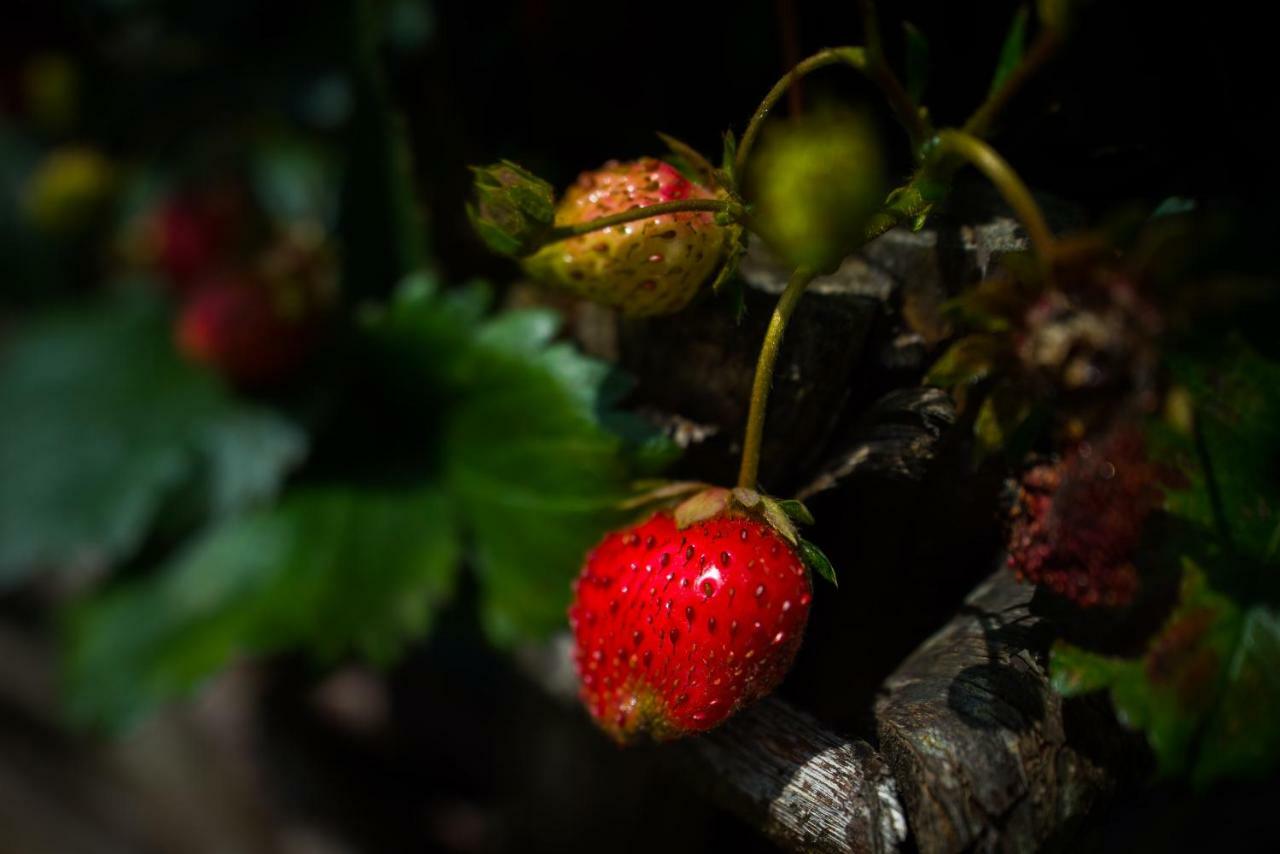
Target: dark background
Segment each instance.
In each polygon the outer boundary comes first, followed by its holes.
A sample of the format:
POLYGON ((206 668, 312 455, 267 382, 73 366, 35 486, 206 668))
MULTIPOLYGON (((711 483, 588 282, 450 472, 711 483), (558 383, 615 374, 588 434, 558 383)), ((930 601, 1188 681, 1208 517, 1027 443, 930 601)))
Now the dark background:
MULTIPOLYGON (((584 715, 545 698, 504 658, 487 651, 468 615, 475 611, 464 590, 431 641, 394 672, 386 684, 387 720, 374 736, 321 711, 312 701, 325 676, 298 659, 272 663, 254 739, 283 812, 305 816, 362 851, 765 850, 753 832, 707 804, 665 757, 648 749, 620 753, 589 727, 584 715)), ((460 213, 471 180, 464 166, 508 156, 561 185, 605 160, 659 152, 658 129, 715 154, 723 129, 741 130, 761 95, 794 60, 825 46, 861 41, 857 3, 756 1, 682 3, 446 2, 420 7, 412 40, 384 47, 395 99, 406 115, 435 258, 449 281, 480 275, 510 280, 514 268, 482 250, 460 213)), ((1032 186, 1080 205, 1094 216, 1179 194, 1241 211, 1240 264, 1268 265, 1270 218, 1246 215, 1269 204, 1274 188, 1269 22, 1254 3, 1177 4, 1105 1, 1083 4, 1077 31, 1057 62, 1014 103, 992 140, 1032 186)), ((238 127, 253 110, 333 137, 354 132, 348 127, 325 127, 301 107, 309 80, 349 68, 351 6, 337 2, 121 3, 10 3, 0 18, 0 68, 10 70, 38 51, 59 50, 75 56, 85 67, 87 133, 114 154, 138 158, 179 159, 193 137, 235 142, 238 127)), ((925 97, 936 124, 960 123, 986 92, 1015 2, 882 3, 882 26, 891 60, 901 65, 901 21, 910 20, 930 38, 932 71, 925 97)), ((1123 820, 1118 844, 1193 847, 1194 836, 1149 838, 1173 813, 1207 833, 1216 801, 1201 801, 1189 815, 1184 792, 1175 792, 1178 806, 1143 801, 1123 820)), ((887 145, 901 140, 870 87, 853 75, 834 68, 804 82, 806 102, 826 95, 866 101, 879 116, 887 145)), ((968 585, 958 576, 910 619, 934 626, 968 585)), ((853 648, 845 658, 854 684, 874 686, 885 675, 853 648)), ((32 722, 4 711, 0 743, 31 743, 32 722)), ((792 694, 816 695, 812 669, 792 694)))

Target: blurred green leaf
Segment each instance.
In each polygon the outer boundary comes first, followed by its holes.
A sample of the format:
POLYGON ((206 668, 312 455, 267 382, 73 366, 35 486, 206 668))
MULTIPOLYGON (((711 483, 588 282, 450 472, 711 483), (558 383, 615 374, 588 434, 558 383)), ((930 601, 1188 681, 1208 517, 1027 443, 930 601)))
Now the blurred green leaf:
POLYGON ((209 509, 224 514, 271 495, 304 454, 307 440, 298 428, 274 412, 233 399, 212 376, 183 362, 172 347, 167 315, 155 301, 139 297, 103 304, 91 310, 48 317, 26 325, 0 355, 0 521, 0 586, 20 581, 31 572, 85 559, 115 563, 134 554, 166 500, 193 482, 207 484, 209 509))
POLYGON ((1164 774, 1185 774, 1200 786, 1224 777, 1263 776, 1280 761, 1280 622, 1274 612, 1262 606, 1243 609, 1208 586, 1200 569, 1188 561, 1185 569, 1181 602, 1140 659, 1125 659, 1096 654, 1059 641, 1051 657, 1051 679, 1056 690, 1068 696, 1108 689, 1122 723, 1145 731, 1164 774))
POLYGON ((396 110, 389 96, 379 46, 385 32, 385 4, 362 0, 352 6, 351 55, 355 109, 348 127, 347 152, 340 202, 339 229, 342 240, 344 293, 355 299, 386 297, 403 278, 427 262, 425 216, 415 191, 412 152, 406 136, 404 117, 396 110))
POLYGON ((992 93, 999 89, 1017 67, 1021 61, 1025 52, 1027 28, 1029 13, 1024 5, 1015 13, 1003 43, 990 89, 992 93))
POLYGON ((1013 381, 1005 381, 998 384, 983 400, 976 415, 973 428, 980 447, 989 454, 1002 449, 1010 450, 1010 459, 1019 459, 1024 448, 1020 447, 1023 443, 1014 441, 1032 414, 1033 402, 1028 392, 1013 381))
POLYGON ((407 641, 424 633, 435 610, 452 592, 460 547, 447 496, 434 488, 390 489, 326 486, 299 489, 275 507, 255 512, 209 529, 156 575, 89 600, 72 612, 68 624, 68 709, 75 720, 117 728, 132 723, 158 703, 187 693, 214 672, 240 656, 306 645, 328 659, 353 650, 377 660, 390 660, 407 641))
POLYGON ((906 51, 906 87, 909 95, 915 104, 920 104, 926 87, 929 67, 929 45, 926 36, 911 22, 903 22, 906 51))
POLYGON ((973 385, 985 379, 995 372, 1007 354, 1009 344, 1003 336, 991 334, 972 334, 960 339, 950 346, 934 364, 924 379, 924 383, 947 389, 963 385, 973 385))
POLYGON ((281 135, 264 139, 252 151, 252 176, 256 197, 268 215, 280 222, 306 221, 332 225, 336 216, 336 171, 328 152, 305 138, 281 135))
POLYGON ((1280 441, 1280 364, 1267 360, 1241 341, 1234 341, 1221 359, 1208 362, 1187 360, 1175 365, 1175 372, 1186 385, 1196 403, 1196 420, 1210 471, 1194 474, 1192 491, 1171 496, 1172 509, 1187 508, 1192 516, 1203 516, 1209 486, 1205 476, 1211 475, 1222 504, 1222 513, 1228 527, 1232 547, 1248 557, 1270 564, 1280 561, 1280 441))

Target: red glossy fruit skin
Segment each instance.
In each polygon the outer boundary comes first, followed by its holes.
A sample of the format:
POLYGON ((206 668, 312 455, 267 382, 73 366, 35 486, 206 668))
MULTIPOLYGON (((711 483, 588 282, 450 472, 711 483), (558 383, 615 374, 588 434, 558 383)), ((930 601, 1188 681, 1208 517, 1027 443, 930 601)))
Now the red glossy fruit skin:
POLYGON ((588 556, 574 587, 574 599, 569 610, 582 701, 601 727, 622 744, 646 731, 659 741, 713 728, 741 708, 774 690, 789 670, 802 639, 812 597, 809 571, 791 546, 770 526, 746 517, 722 516, 679 530, 669 512, 659 512, 640 525, 608 534, 588 556))
POLYGON ((238 385, 252 387, 268 385, 281 381, 297 369, 308 351, 313 333, 309 323, 287 319, 271 296, 270 290, 251 276, 224 275, 202 282, 185 302, 177 322, 175 336, 179 350, 190 360, 213 369, 238 385))

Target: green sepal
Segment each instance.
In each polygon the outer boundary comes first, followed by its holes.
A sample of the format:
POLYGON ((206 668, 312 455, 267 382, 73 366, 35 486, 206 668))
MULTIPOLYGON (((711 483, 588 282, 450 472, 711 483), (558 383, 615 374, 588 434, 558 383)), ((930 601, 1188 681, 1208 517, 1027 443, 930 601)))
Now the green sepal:
POLYGON ((721 172, 726 183, 725 187, 736 192, 738 187, 738 177, 736 173, 737 142, 732 130, 726 130, 723 135, 722 143, 723 147, 721 172))
POLYGON ((632 510, 661 505, 699 490, 708 488, 708 484, 692 481, 641 481, 633 485, 634 494, 618 502, 619 509, 632 510))
POLYGON ((815 520, 810 512, 804 504, 798 500, 792 499, 787 499, 777 502, 783 511, 796 523, 806 525, 811 525, 815 524, 815 520))
POLYGON ((674 512, 674 518, 678 529, 683 529, 721 514, 728 509, 732 496, 731 490, 718 487, 712 487, 697 493, 677 506, 674 512))
POLYGON ((765 520, 769 524, 792 545, 799 545, 799 536, 795 524, 790 516, 783 507, 781 502, 776 499, 761 495, 762 512, 765 520))
POLYGON ((838 580, 834 568, 829 560, 821 550, 814 544, 801 538, 796 544, 799 549, 801 558, 809 569, 838 588, 838 580))
POLYGON ((472 167, 475 202, 466 204, 466 212, 475 231, 494 252, 510 257, 521 257, 536 251, 546 240, 554 225, 555 209, 555 195, 553 186, 512 161, 504 160, 486 167, 472 167))
POLYGON ((726 226, 726 241, 727 245, 725 259, 712 283, 712 289, 713 293, 719 294, 727 283, 734 277, 747 250, 745 230, 740 223, 735 222, 726 226))

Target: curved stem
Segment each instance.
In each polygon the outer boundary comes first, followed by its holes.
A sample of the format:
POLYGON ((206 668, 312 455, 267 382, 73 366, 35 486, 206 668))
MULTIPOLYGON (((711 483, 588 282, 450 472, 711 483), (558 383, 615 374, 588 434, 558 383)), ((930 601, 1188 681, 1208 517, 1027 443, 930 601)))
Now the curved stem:
POLYGON ((737 485, 749 489, 756 489, 766 410, 775 366, 786 327, 802 294, 815 275, 814 271, 804 267, 795 269, 772 315, 757 361, 751 394, 747 424, 737 485))
POLYGON ((818 69, 837 64, 844 64, 860 72, 879 87, 908 134, 914 152, 927 137, 929 130, 909 96, 882 60, 873 62, 864 48, 848 46, 824 49, 797 64, 772 87, 754 113, 739 144, 734 164, 734 173, 741 176, 764 122, 778 102, 795 81, 818 69))
POLYGON ((730 201, 721 199, 685 199, 634 208, 620 213, 570 225, 557 226, 552 229, 544 245, 616 225, 667 214, 686 212, 699 212, 728 213, 738 217, 742 214, 740 206, 730 201))
POLYGON ((1019 218, 1042 265, 1048 265, 1052 257, 1054 238, 1043 213, 1025 184, 1009 164, 984 141, 964 131, 944 130, 938 134, 939 148, 947 152, 956 154, 977 168, 990 181, 1019 218))

